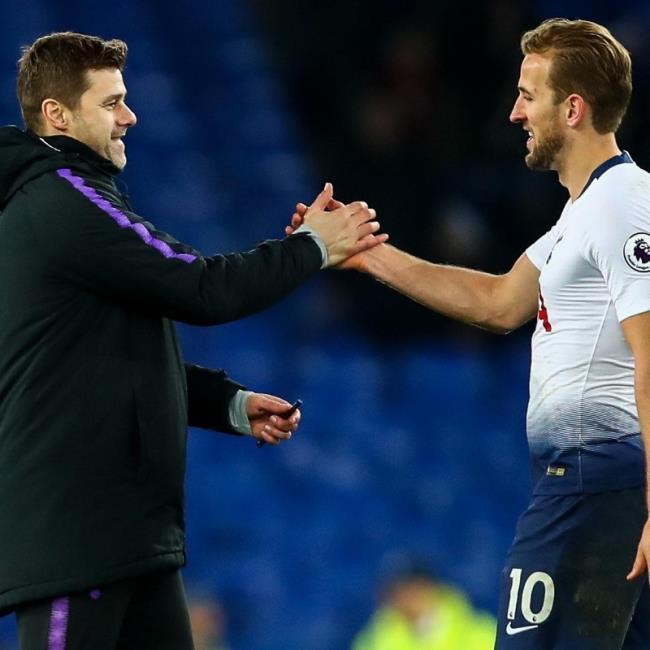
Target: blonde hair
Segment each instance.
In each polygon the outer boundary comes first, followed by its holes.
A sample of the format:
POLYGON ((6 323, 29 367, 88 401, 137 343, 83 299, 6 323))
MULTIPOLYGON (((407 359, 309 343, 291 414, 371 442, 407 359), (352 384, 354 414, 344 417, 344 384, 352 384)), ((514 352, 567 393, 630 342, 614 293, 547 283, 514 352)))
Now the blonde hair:
POLYGON ((606 27, 590 21, 554 18, 543 21, 538 27, 525 33, 521 40, 521 49, 524 55, 551 53, 552 61, 549 76, 549 85, 554 92, 556 103, 560 102, 573 93, 582 96, 592 109, 592 125, 598 133, 604 134, 617 131, 626 112, 632 92, 631 59, 629 53, 623 45, 613 37, 606 27))

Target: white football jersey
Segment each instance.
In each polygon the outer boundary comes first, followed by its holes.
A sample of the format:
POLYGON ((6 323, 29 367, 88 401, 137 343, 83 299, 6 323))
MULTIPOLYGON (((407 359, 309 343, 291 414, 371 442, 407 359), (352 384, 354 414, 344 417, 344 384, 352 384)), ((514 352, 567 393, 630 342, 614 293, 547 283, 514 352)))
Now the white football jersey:
MULTIPOLYGON (((540 272, 539 315, 533 338, 527 429, 532 456, 543 460, 549 466, 561 459, 565 451, 598 449, 599 444, 635 437, 638 441, 639 425, 634 393, 634 360, 619 323, 627 318, 650 310, 650 174, 638 168, 625 153, 597 169, 583 194, 574 201, 568 201, 557 223, 525 252, 540 272)), ((608 446, 608 454, 618 446, 608 446)))

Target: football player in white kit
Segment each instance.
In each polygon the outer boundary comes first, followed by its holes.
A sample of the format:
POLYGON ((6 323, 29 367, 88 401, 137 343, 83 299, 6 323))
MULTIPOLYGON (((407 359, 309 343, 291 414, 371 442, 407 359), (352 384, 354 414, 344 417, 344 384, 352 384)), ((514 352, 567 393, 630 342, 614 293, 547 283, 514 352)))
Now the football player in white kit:
MULTIPOLYGON (((533 501, 520 519, 502 576, 497 650, 638 650, 650 648, 650 593, 645 576, 650 558, 650 529, 647 512, 645 447, 650 450, 650 176, 617 146, 615 134, 626 111, 632 90, 630 53, 603 27, 592 22, 550 19, 522 36, 523 59, 516 100, 509 119, 528 132, 526 164, 532 169, 556 171, 570 197, 557 223, 522 255, 507 274, 501 276, 426 262, 385 244, 350 259, 344 266, 365 272, 428 307, 456 319, 504 334, 537 317, 533 341, 527 429, 534 475, 533 501)), ((306 206, 300 204, 288 232, 299 225, 306 206)))

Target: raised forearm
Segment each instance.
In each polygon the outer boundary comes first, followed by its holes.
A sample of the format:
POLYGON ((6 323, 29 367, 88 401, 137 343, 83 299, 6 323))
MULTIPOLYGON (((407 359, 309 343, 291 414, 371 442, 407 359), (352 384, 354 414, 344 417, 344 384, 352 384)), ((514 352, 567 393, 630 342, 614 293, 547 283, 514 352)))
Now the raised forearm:
POLYGON ((385 245, 365 253, 362 270, 401 293, 424 306, 456 320, 501 333, 509 331, 519 324, 512 320, 499 294, 501 276, 463 268, 432 263, 413 256, 391 246, 385 245))

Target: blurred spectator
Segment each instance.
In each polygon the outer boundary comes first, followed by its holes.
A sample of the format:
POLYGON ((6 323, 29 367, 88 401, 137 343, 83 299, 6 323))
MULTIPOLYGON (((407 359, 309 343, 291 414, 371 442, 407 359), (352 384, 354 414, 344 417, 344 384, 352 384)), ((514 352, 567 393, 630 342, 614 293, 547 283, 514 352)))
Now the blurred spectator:
POLYGON ((219 601, 208 596, 190 598, 188 606, 195 650, 230 650, 225 638, 226 628, 226 617, 224 609, 219 601))
POLYGON ((439 205, 429 218, 426 235, 427 243, 430 253, 427 257, 446 263, 483 268, 489 264, 488 254, 492 245, 490 232, 483 214, 468 200, 460 196, 455 197, 449 196, 439 205))
POLYGON ((388 583, 380 606, 367 625, 354 640, 352 650, 492 650, 495 641, 496 623, 492 616, 474 611, 468 599, 459 591, 435 580, 427 570, 420 568, 412 568, 398 574, 388 583))

